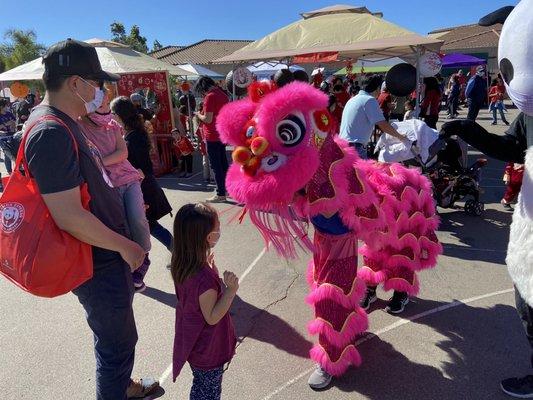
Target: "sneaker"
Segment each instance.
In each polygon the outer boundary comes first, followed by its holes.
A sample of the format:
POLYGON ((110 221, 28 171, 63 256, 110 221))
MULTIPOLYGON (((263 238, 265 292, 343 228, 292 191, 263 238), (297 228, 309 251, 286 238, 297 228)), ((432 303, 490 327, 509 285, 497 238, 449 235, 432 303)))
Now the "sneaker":
POLYGON ((220 196, 215 194, 215 195, 207 199, 206 198, 206 202, 211 203, 217 203, 226 202, 226 196, 220 196))
POLYGON ((522 378, 511 378, 503 380, 500 385, 502 390, 508 395, 517 398, 527 399, 528 398, 533 398, 533 375, 528 375, 522 378))
POLYGON ((131 380, 126 393, 128 399, 143 398, 152 393, 155 389, 159 387, 159 382, 152 378, 143 378, 136 380, 131 380))
POLYGON ((505 125, 509 126, 511 124, 507 121, 503 121, 505 125))
POLYGON ((502 199, 501 202, 502 205, 505 210, 511 211, 514 209, 511 206, 511 204, 506 202, 506 201, 502 199))
POLYGON ((366 311, 369 309, 371 304, 373 303, 377 300, 376 289, 375 287, 368 287, 365 296, 361 302, 360 305, 362 309, 366 311))
POLYGON ((141 293, 145 291, 147 287, 145 283, 144 282, 140 282, 140 286, 138 286, 134 284, 134 289, 135 293, 141 293))
POLYGON ((390 299, 388 304, 385 310, 389 313, 394 314, 399 314, 403 312, 405 308, 409 301, 409 298, 406 292, 394 291, 393 297, 390 299))
POLYGON ((497 125, 497 122, 494 122, 494 121, 490 124, 493 125, 497 125))
POLYGON ((309 386, 313 389, 323 389, 327 387, 331 383, 332 379, 332 375, 328 374, 325 370, 322 369, 320 365, 317 365, 316 370, 309 376, 308 382, 309 386))

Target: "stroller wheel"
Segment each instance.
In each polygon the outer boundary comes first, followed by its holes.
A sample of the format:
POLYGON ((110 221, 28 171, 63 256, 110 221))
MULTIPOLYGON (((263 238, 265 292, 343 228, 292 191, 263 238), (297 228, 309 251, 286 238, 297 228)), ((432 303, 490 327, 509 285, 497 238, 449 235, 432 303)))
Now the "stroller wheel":
POLYGON ((466 201, 464 209, 466 213, 467 213, 474 216, 481 216, 484 210, 484 203, 474 200, 471 199, 466 201))

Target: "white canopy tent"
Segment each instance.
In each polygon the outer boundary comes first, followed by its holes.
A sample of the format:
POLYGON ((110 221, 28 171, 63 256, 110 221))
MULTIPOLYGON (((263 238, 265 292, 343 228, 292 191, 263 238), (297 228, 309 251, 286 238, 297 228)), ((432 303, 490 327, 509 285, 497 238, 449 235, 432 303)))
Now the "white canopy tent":
POLYGON ((313 54, 336 53, 338 61, 351 59, 355 62, 359 57, 376 58, 403 57, 424 49, 436 51, 440 49, 442 41, 431 37, 419 35, 383 19, 381 13, 371 13, 364 7, 357 7, 345 5, 338 5, 302 14, 302 19, 286 26, 238 50, 232 54, 216 60, 216 62, 240 62, 266 60, 285 60, 300 56, 313 54))
MULTIPOLYGON (((121 74, 140 72, 146 72, 167 71, 172 75, 187 77, 197 75, 173 65, 138 52, 125 45, 119 43, 97 39, 90 39, 85 42, 95 46, 101 65, 104 70, 112 73, 121 74)), ((23 80, 41 80, 45 68, 42 63, 42 58, 39 58, 0 74, 0 82, 23 80)))
MULTIPOLYGON (((307 62, 312 63, 355 62, 361 58, 382 59, 400 57, 405 60, 412 59, 418 66, 421 55, 426 51, 439 51, 444 41, 427 36, 420 35, 383 19, 382 13, 372 13, 365 7, 356 7, 348 5, 336 5, 301 14, 302 18, 238 50, 230 55, 220 58, 214 62, 233 62, 237 64, 263 60, 285 60, 289 62, 302 63, 307 62)), ((419 110, 419 96, 417 96, 416 114, 419 110)), ((417 68, 417 82, 420 82, 419 68, 417 68)), ((417 94, 420 86, 416 86, 417 94)))
POLYGON ((187 77, 192 80, 197 79, 201 76, 207 76, 212 78, 219 79, 224 78, 224 75, 197 64, 181 64, 183 65, 178 65, 178 67, 193 74, 193 75, 187 77))
POLYGON ((284 69, 288 69, 292 72, 299 70, 306 70, 300 66, 296 65, 289 65, 282 63, 278 61, 262 61, 249 66, 246 68, 259 79, 268 79, 279 71, 284 69))

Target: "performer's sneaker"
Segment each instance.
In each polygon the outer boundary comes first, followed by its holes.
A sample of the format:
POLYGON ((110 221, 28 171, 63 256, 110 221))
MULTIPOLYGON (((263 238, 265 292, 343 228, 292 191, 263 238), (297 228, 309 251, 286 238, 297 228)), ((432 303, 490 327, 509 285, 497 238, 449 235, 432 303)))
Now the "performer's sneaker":
POLYGON ((325 370, 322 369, 320 365, 317 365, 316 369, 310 376, 308 380, 309 386, 313 389, 323 389, 327 387, 331 383, 332 379, 332 375, 328 374, 325 370))
POLYGON ((403 312, 405 308, 409 301, 409 298, 406 292, 394 291, 393 297, 390 299, 388 304, 385 310, 389 313, 394 314, 399 314, 403 312))
POLYGON ((363 299, 360 304, 361 308, 366 311, 371 307, 369 306, 377 300, 376 289, 375 287, 367 287, 366 293, 364 298, 363 299))
POLYGON ((501 382, 501 389, 508 395, 516 398, 520 398, 524 399, 533 398, 533 375, 528 375, 521 378, 512 378, 506 379, 501 382))
POLYGON ((215 195, 207 199, 206 198, 206 202, 211 203, 222 203, 227 201, 227 200, 226 196, 220 196, 215 194, 215 195))

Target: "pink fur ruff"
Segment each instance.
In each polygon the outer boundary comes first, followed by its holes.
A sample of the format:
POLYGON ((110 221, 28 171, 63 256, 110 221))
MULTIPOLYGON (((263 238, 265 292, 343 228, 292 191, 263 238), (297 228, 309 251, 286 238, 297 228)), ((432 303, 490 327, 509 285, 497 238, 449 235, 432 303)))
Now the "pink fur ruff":
POLYGON ((216 122, 217 131, 220 133, 221 141, 224 143, 231 144, 236 146, 245 145, 245 138, 243 135, 243 128, 252 117, 258 105, 247 99, 227 103, 221 110, 217 117, 216 122))
POLYGON ((265 97, 262 101, 256 113, 257 123, 257 131, 259 135, 266 138, 272 146, 272 150, 287 154, 295 154, 301 150, 302 145, 291 147, 286 147, 281 144, 277 137, 277 124, 289 115, 300 112, 305 116, 309 140, 313 129, 309 114, 309 110, 318 110, 325 109, 328 103, 328 99, 326 95, 307 84, 302 82, 293 82, 265 97))
POLYGON ((377 286, 382 283, 387 279, 387 271, 383 270, 375 271, 369 267, 364 266, 358 270, 358 278, 364 281, 367 286, 377 286))
POLYGON ((347 294, 339 287, 326 283, 318 285, 315 282, 313 285, 314 287, 310 294, 306 297, 306 302, 311 305, 313 305, 322 300, 330 300, 347 308, 357 308, 366 291, 366 286, 364 282, 356 278, 352 284, 351 291, 347 294))
POLYGON ((334 376, 342 376, 351 365, 356 367, 360 365, 362 361, 360 354, 354 345, 347 346, 339 359, 335 362, 331 361, 326 351, 319 345, 315 345, 310 351, 310 358, 320 365, 325 371, 334 376))
POLYGON ((324 335, 328 342, 337 347, 341 348, 353 342, 356 337, 364 332, 368 329, 368 318, 366 312, 361 307, 357 306, 352 314, 349 315, 343 327, 342 331, 337 331, 328 323, 322 319, 318 318, 309 322, 307 327, 310 335, 324 335))
POLYGON ((403 279, 395 278, 385 281, 383 287, 385 291, 396 290, 394 291, 406 292, 410 296, 414 296, 418 295, 419 291, 419 283, 418 279, 415 274, 414 284, 412 284, 407 281, 403 279))

